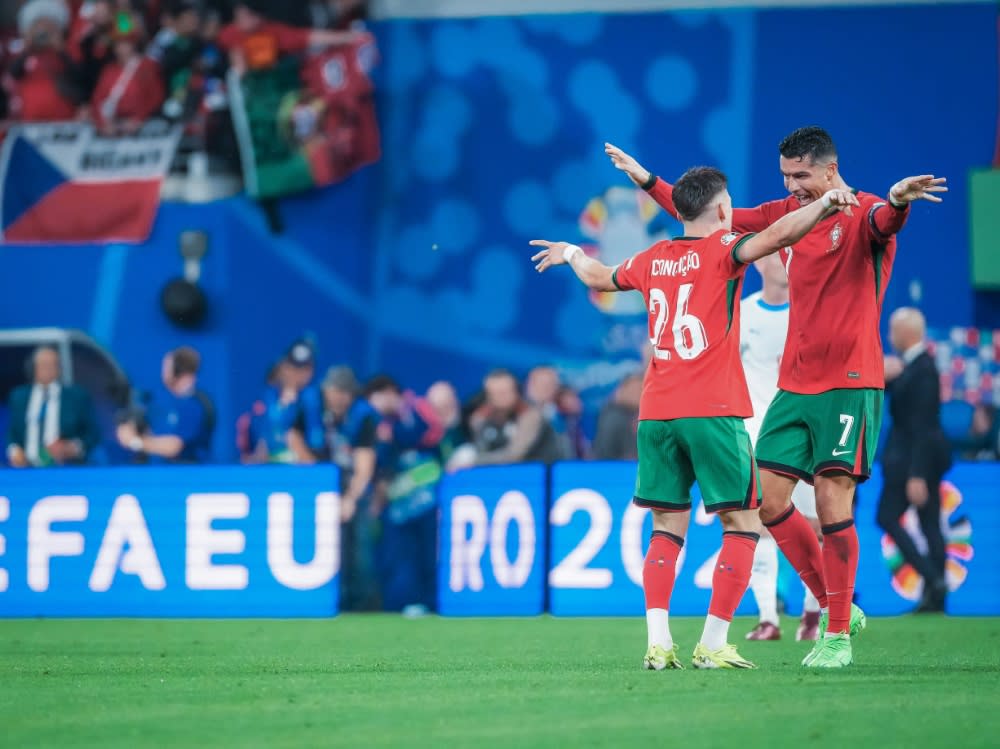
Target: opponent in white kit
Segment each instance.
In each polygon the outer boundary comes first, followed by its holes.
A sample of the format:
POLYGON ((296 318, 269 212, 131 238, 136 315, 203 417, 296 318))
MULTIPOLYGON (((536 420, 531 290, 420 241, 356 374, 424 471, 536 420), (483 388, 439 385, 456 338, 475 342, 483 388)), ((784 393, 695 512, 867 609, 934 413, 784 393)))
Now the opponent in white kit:
MULTIPOLYGON (((762 278, 764 288, 741 301, 741 357, 755 415, 744 421, 751 440, 755 445, 767 409, 776 394, 780 360, 784 349, 789 317, 788 278, 778 254, 766 256, 754 263, 762 278)), ((758 606, 760 619, 758 625, 746 636, 748 640, 777 640, 781 637, 777 607, 778 550, 775 542, 765 529, 756 548, 750 586, 758 606)), ((818 601, 806 588, 802 619, 796 634, 796 640, 817 640, 821 610, 818 601)), ((793 503, 815 528, 818 536, 820 532, 813 486, 801 481, 796 486, 792 496, 793 503)))

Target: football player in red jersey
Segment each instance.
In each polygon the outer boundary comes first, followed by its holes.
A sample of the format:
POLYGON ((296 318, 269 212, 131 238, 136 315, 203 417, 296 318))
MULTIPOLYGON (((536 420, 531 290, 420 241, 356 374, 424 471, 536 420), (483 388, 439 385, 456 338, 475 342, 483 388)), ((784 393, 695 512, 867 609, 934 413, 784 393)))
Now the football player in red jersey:
POLYGON ((683 174, 674 191, 674 201, 684 224, 684 237, 657 243, 613 269, 588 256, 576 245, 536 240, 530 244, 545 248, 534 256, 539 273, 566 262, 589 288, 600 291, 641 291, 649 311, 649 336, 653 349, 640 404, 638 435, 638 472, 633 502, 653 511, 653 533, 644 565, 643 584, 646 599, 648 639, 644 668, 655 670, 681 667, 669 629, 668 614, 676 564, 690 520, 691 485, 697 479, 707 511, 719 513, 723 528, 723 544, 714 573, 712 595, 704 630, 692 657, 695 668, 754 668, 727 640, 730 620, 748 585, 758 533, 759 482, 750 441, 742 420, 753 413, 739 352, 739 294, 747 264, 800 240, 824 216, 859 204, 850 191, 834 189, 756 233, 732 232, 732 205, 725 176, 716 168, 696 167, 683 174))
MULTIPOLYGON (((779 391, 766 414, 756 448, 762 473, 763 501, 759 516, 822 607, 821 635, 802 665, 829 668, 845 667, 854 661, 850 637, 865 627, 864 613, 852 604, 858 557, 858 540, 853 518, 853 499, 857 483, 868 478, 880 427, 884 382, 879 320, 896 250, 896 233, 903 227, 914 200, 939 202, 945 179, 927 175, 904 178, 891 187, 886 198, 852 190, 839 172, 837 149, 828 133, 820 127, 801 127, 779 143, 780 168, 789 197, 733 212, 733 227, 738 231, 760 231, 793 210, 812 204, 830 189, 854 191, 862 210, 827 214, 808 235, 780 250, 789 279, 790 307, 789 328, 779 374, 779 391), (796 511, 789 498, 799 479, 813 483, 825 542, 820 546, 807 520, 796 511)), ((615 146, 605 144, 613 163, 676 217, 674 189, 615 146)))

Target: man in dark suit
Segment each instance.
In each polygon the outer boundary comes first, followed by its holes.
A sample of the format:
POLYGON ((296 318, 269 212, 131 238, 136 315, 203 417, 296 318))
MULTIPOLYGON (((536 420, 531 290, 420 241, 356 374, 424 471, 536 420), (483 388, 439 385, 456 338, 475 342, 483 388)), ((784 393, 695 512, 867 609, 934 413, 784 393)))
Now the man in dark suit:
POLYGON ((924 317, 916 308, 900 308, 893 313, 890 322, 890 341, 900 357, 886 357, 887 390, 892 425, 882 456, 884 483, 878 510, 877 522, 892 538, 903 557, 924 579, 924 595, 917 612, 943 611, 947 589, 945 577, 945 546, 940 521, 940 483, 951 462, 950 448, 940 424, 940 392, 939 375, 934 360, 926 350, 924 317), (901 523, 901 517, 910 505, 915 507, 922 532, 927 541, 927 552, 923 555, 901 523))
POLYGON ((89 453, 99 442, 99 434, 92 402, 86 391, 76 386, 60 383, 61 373, 59 353, 54 347, 42 346, 34 351, 28 363, 32 384, 20 386, 11 393, 9 404, 10 415, 6 452, 8 461, 12 467, 36 467, 85 463, 89 453))

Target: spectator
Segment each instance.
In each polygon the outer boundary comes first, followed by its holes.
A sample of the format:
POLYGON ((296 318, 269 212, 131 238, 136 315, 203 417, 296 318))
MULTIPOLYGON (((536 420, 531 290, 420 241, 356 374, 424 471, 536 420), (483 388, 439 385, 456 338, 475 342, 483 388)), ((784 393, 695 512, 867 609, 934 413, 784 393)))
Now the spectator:
POLYGON ((561 458, 558 436, 550 424, 545 420, 540 409, 530 403, 522 396, 517 379, 508 370, 498 369, 489 373, 484 381, 485 403, 470 417, 470 432, 477 451, 475 464, 482 465, 539 461, 549 463, 561 458))
POLYGON ((194 348, 183 346, 166 354, 162 360, 161 377, 165 390, 154 399, 148 421, 133 415, 118 426, 116 434, 119 444, 140 458, 148 457, 154 462, 187 463, 202 463, 208 461, 215 418, 214 406, 208 396, 196 387, 201 361, 200 355, 194 348))
POLYGON ((435 587, 436 569, 436 488, 442 474, 440 443, 445 431, 435 410, 426 398, 420 398, 410 391, 404 393, 392 378, 384 376, 372 379, 366 390, 370 402, 383 419, 379 427, 383 490, 387 505, 383 514, 382 531, 378 549, 380 575, 384 609, 412 616, 422 615, 433 609, 436 599, 435 587))
POLYGON ((643 383, 643 374, 635 373, 625 377, 602 408, 598 417, 596 436, 593 443, 593 458, 600 460, 637 460, 637 434, 638 412, 643 383))
POLYGON ((244 462, 314 463, 318 454, 322 453, 324 445, 323 409, 322 396, 312 381, 315 370, 313 347, 305 340, 296 340, 273 368, 267 377, 267 388, 262 398, 254 404, 249 418, 243 416, 237 427, 243 430, 239 438, 244 462))
POLYGON ((526 379, 525 392, 527 401, 538 408, 546 420, 558 436, 560 459, 568 459, 575 456, 570 437, 567 434, 567 424, 559 407, 558 400, 562 384, 558 372, 554 367, 547 365, 541 365, 530 370, 526 379))
POLYGON ((69 120, 74 119, 82 100, 82 93, 77 84, 77 73, 73 62, 66 50, 65 36, 69 21, 69 13, 62 0, 32 0, 21 8, 18 18, 19 29, 24 39, 24 50, 12 60, 8 67, 11 115, 13 119, 31 122, 69 120))
POLYGON ((135 15, 119 14, 111 34, 115 59, 103 67, 92 100, 93 115, 100 130, 106 134, 136 133, 145 121, 159 111, 165 97, 164 88, 159 68, 156 62, 142 55, 141 47, 144 33, 135 15))
POLYGON ((260 11, 260 0, 237 0, 233 22, 223 28, 219 36, 219 44, 229 52, 231 65, 240 74, 249 71, 270 69, 276 65, 282 55, 302 53, 312 46, 320 47, 348 43, 356 37, 353 33, 347 32, 299 28, 266 19, 260 11))
POLYGON ((114 58, 113 42, 111 37, 115 18, 115 6, 111 0, 92 0, 83 6, 80 13, 80 22, 71 36, 70 51, 78 65, 78 81, 84 100, 91 100, 105 66, 113 62, 114 58))
POLYGON ((376 429, 379 417, 368 401, 360 397, 360 388, 353 370, 345 366, 329 368, 322 383, 322 392, 324 407, 323 420, 329 459, 340 468, 342 520, 348 523, 354 516, 359 503, 366 509, 375 472, 376 457, 375 453, 376 429))
POLYGON ((348 611, 371 610, 378 608, 378 589, 375 572, 373 519, 371 510, 373 482, 376 464, 376 428, 379 417, 369 403, 360 396, 360 388, 352 369, 343 366, 329 368, 322 384, 322 395, 325 406, 324 419, 327 446, 331 461, 340 468, 341 514, 342 523, 341 540, 342 568, 340 598, 341 608, 348 611))
POLYGON ((998 422, 995 405, 982 403, 975 406, 968 434, 963 440, 953 443, 953 448, 958 452, 961 459, 974 461, 978 460, 991 461, 997 460, 1000 452, 1000 420, 998 422))
POLYGON ((33 351, 28 367, 32 383, 14 389, 10 397, 6 455, 11 466, 21 468, 84 463, 99 440, 96 418, 92 402, 86 391, 76 386, 61 383, 60 355, 55 348, 44 346, 33 351))
POLYGON ((882 456, 884 480, 876 521, 893 540, 902 556, 924 579, 924 593, 918 611, 943 611, 947 592, 945 573, 946 554, 940 519, 940 482, 951 463, 951 450, 940 424, 940 379, 934 360, 926 350, 924 317, 915 308, 899 308, 890 317, 890 338, 893 348, 901 354, 902 360, 890 358, 886 361, 887 392, 892 423, 882 456), (914 506, 927 546, 926 555, 920 552, 900 519, 910 506, 914 506))
POLYGON ((561 385, 556 397, 556 405, 563 431, 561 436, 563 454, 570 459, 585 459, 589 456, 590 450, 589 441, 583 429, 583 403, 578 393, 567 385, 561 385))
POLYGON ((468 437, 462 423, 462 413, 461 406, 454 388, 448 381, 437 381, 429 388, 426 395, 427 402, 433 409, 444 431, 439 447, 442 460, 447 463, 458 448, 468 443, 468 437))

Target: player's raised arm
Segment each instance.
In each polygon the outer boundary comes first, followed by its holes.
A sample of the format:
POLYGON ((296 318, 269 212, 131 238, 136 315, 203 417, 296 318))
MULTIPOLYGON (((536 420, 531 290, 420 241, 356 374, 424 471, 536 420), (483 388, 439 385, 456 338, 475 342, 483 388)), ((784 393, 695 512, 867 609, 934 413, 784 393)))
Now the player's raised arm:
POLYGON ((746 264, 791 245, 803 238, 832 209, 842 210, 850 216, 851 206, 858 206, 859 202, 852 192, 838 189, 829 191, 820 199, 785 215, 762 231, 741 242, 734 251, 739 260, 746 264))
POLYGON ((946 178, 932 175, 919 175, 905 178, 894 184, 888 193, 888 203, 880 203, 869 210, 868 225, 875 239, 884 240, 901 230, 908 217, 910 204, 917 200, 925 200, 935 203, 943 202, 937 193, 947 192, 946 178))
MULTIPOLYGON (((611 143, 605 143, 605 152, 610 158, 613 166, 626 174, 633 183, 648 193, 653 200, 664 210, 676 219, 681 221, 673 201, 673 187, 670 183, 654 174, 644 167, 632 156, 611 143)), ((761 205, 755 208, 736 208, 733 212, 733 229, 737 231, 761 231, 769 224, 768 218, 761 205)))
POLYGON ((536 270, 541 273, 556 265, 569 264, 580 280, 591 289, 598 291, 619 291, 613 280, 614 268, 605 265, 597 260, 586 255, 580 247, 566 242, 552 242, 544 240, 532 240, 529 245, 545 248, 533 256, 532 261, 536 262, 536 270))

